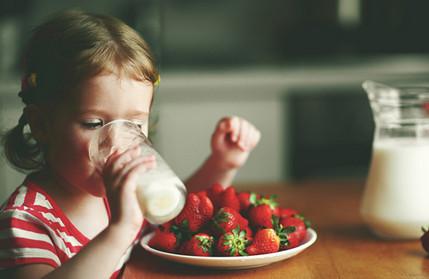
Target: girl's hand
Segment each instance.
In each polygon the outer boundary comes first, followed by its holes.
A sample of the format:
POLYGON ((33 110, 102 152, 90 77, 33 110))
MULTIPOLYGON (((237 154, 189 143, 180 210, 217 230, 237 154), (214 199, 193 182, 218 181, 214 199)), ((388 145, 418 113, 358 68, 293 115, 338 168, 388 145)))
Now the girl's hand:
POLYGON ((144 217, 138 203, 136 193, 137 181, 138 173, 144 172, 156 166, 155 156, 139 156, 139 148, 131 149, 119 154, 114 152, 108 159, 103 170, 103 176, 106 189, 106 193, 109 203, 111 211, 111 216, 110 225, 120 225, 121 228, 128 229, 137 233, 142 225, 144 217))
POLYGON ((218 166, 225 170, 237 169, 244 165, 251 151, 255 148, 259 141, 261 136, 260 131, 257 129, 250 123, 244 119, 239 117, 234 116, 232 117, 225 117, 219 121, 211 139, 212 158, 218 166))

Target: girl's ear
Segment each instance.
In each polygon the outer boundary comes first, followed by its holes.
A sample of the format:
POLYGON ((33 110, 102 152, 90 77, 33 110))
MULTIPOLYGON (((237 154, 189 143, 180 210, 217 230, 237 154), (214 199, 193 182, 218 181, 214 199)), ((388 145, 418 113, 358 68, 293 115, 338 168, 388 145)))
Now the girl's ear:
POLYGON ((45 117, 43 113, 43 111, 39 106, 32 104, 28 105, 24 108, 24 113, 28 123, 30 127, 31 133, 35 140, 40 143, 46 143, 47 139, 47 126, 45 121, 45 117))

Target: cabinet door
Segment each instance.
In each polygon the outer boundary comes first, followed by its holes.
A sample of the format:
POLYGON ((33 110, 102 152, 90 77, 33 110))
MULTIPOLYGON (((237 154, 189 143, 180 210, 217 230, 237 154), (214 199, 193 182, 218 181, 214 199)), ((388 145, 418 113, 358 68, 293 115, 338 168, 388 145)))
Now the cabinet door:
POLYGON ((290 130, 291 137, 290 144, 291 178, 296 179, 321 178, 356 177, 365 177, 368 169, 371 152, 372 137, 374 126, 370 109, 366 94, 358 88, 339 88, 331 87, 311 90, 296 90, 288 95, 290 130))

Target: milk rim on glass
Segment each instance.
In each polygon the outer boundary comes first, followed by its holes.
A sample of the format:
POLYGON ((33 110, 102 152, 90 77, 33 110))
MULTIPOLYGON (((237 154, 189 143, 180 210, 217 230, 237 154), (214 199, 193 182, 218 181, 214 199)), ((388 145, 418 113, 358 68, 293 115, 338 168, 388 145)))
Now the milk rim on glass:
POLYGON ((136 181, 137 185, 136 194, 139 205, 145 219, 152 224, 161 224, 169 221, 178 215, 184 207, 186 199, 186 188, 182 181, 180 180, 154 148, 141 130, 138 125, 130 121, 120 119, 108 123, 97 130, 89 145, 89 157, 99 171, 102 170, 107 159, 116 149, 122 152, 128 149, 139 146, 140 156, 145 156, 150 155, 155 156, 156 166, 139 174, 136 181))
POLYGON ((373 150, 371 164, 363 197, 361 208, 361 215, 364 220, 370 227, 374 233, 384 238, 390 238, 415 239, 421 236, 421 226, 429 223, 429 140, 425 140, 409 138, 388 139, 376 140, 373 145, 373 150))

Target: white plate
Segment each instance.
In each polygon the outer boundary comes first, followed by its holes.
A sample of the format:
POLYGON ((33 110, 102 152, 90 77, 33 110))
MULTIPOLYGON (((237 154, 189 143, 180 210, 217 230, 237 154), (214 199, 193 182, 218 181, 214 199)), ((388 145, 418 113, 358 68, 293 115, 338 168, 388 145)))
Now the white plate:
POLYGON ((154 234, 153 232, 146 235, 142 238, 141 243, 144 249, 153 254, 168 260, 185 264, 206 267, 220 269, 243 269, 259 267, 290 258, 298 254, 313 244, 317 238, 316 232, 311 228, 307 230, 307 234, 305 240, 300 246, 287 250, 274 253, 250 256, 228 257, 208 257, 192 256, 170 253, 165 252, 154 249, 149 246, 148 242, 154 234))

